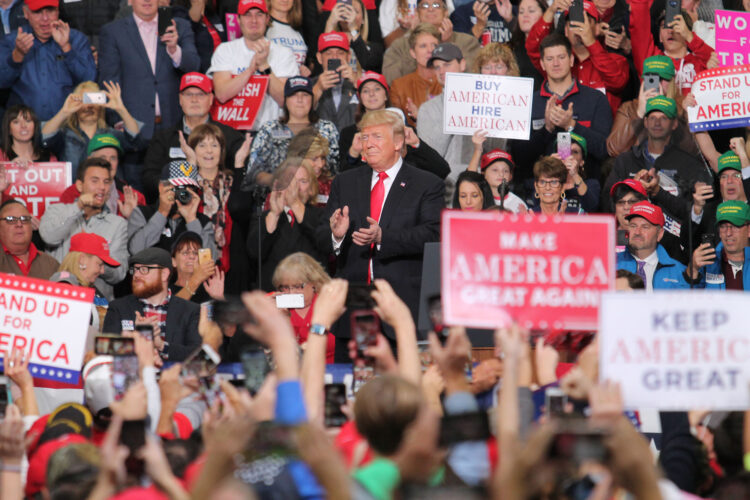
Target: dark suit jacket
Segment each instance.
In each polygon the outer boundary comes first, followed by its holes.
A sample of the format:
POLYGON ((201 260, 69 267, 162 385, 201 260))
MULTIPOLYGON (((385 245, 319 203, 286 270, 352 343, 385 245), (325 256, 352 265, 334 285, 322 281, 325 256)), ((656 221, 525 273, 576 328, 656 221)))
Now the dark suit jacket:
MULTIPOLYGON (((203 343, 198 331, 198 325, 200 313, 200 306, 173 295, 167 307, 166 340, 169 344, 168 351, 168 361, 182 361, 203 343)), ((134 322, 136 310, 143 315, 143 304, 133 295, 128 295, 110 302, 104 321, 103 331, 110 333, 120 333, 123 329, 122 320, 134 322)))
POLYGON ((199 71, 200 59, 194 44, 194 36, 189 22, 179 18, 175 18, 182 55, 179 68, 175 68, 166 50, 166 46, 161 41, 157 41, 156 72, 152 71, 148 57, 134 18, 130 16, 116 20, 103 26, 100 33, 99 66, 100 81, 115 81, 121 84, 123 102, 130 113, 145 124, 140 135, 146 139, 150 139, 154 132, 155 108, 155 96, 158 92, 162 121, 167 127, 177 122, 180 116, 178 100, 179 82, 182 74, 193 71, 199 71))
MULTIPOLYGON (((401 299, 410 307, 413 317, 417 318, 421 280, 422 260, 425 243, 440 241, 440 218, 444 203, 444 182, 436 176, 404 162, 390 189, 381 214, 382 241, 380 250, 373 249, 373 268, 375 277, 387 280, 401 299)), ((328 217, 322 221, 316 234, 319 247, 329 253, 333 251, 332 236, 329 224, 330 215, 338 208, 349 207, 350 226, 337 258, 337 275, 353 282, 363 283, 367 281, 370 246, 359 246, 353 243, 351 236, 353 232, 368 225, 366 219, 370 212, 370 189, 373 171, 370 167, 364 166, 341 173, 333 181, 327 207, 328 217)))

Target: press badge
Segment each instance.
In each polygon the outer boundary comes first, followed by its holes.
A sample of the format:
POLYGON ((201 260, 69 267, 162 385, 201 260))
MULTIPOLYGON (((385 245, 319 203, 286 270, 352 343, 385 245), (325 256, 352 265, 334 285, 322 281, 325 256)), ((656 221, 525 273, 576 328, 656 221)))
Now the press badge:
POLYGON ((128 330, 134 330, 134 321, 132 320, 121 320, 121 330, 125 331, 128 330))
POLYGON ((169 151, 169 157, 172 158, 179 158, 186 159, 186 155, 185 154, 180 147, 171 147, 169 151))
POLYGON ((544 118, 540 119, 534 120, 532 122, 532 128, 535 130, 539 130, 544 127, 545 123, 545 122, 544 118))
POLYGON ((292 137, 292 132, 289 130, 274 130, 272 133, 272 137, 275 139, 291 139, 292 137))
POLYGON ((709 284, 721 284, 725 282, 725 279, 723 274, 711 273, 706 273, 706 283, 709 284))

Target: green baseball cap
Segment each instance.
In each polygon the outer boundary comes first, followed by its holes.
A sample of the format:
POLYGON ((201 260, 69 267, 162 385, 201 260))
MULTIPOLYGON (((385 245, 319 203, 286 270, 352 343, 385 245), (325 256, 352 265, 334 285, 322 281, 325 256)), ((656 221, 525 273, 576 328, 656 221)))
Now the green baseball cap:
POLYGON ((649 57, 644 61, 643 74, 655 74, 664 80, 672 80, 675 75, 675 69, 674 64, 671 58, 665 55, 654 55, 656 56, 649 57))
POLYGON ((572 141, 576 142, 580 147, 581 147, 584 159, 587 157, 587 142, 585 138, 576 133, 572 132, 570 134, 572 141))
POLYGON ((731 169, 742 172, 741 162, 737 154, 730 150, 719 156, 718 161, 718 172, 720 173, 726 169, 731 169))
POLYGON ((103 134, 97 134, 89 141, 87 149, 87 155, 89 155, 95 151, 107 147, 111 147, 116 148, 121 155, 123 152, 120 142, 115 136, 109 133, 103 134))
POLYGON ((660 111, 665 114, 668 118, 673 119, 677 116, 677 108, 676 103, 672 98, 661 96, 657 96, 649 99, 646 105, 645 116, 646 116, 653 111, 660 111))
POLYGON ((716 221, 717 225, 722 222, 728 222, 736 226, 742 226, 750 222, 750 207, 746 202, 733 200, 723 202, 717 206, 716 221))

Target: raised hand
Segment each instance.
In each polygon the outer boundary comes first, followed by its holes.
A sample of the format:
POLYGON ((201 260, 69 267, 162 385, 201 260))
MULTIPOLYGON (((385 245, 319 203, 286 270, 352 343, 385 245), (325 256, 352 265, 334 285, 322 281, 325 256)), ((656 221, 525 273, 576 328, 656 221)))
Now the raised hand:
POLYGON ((350 223, 349 216, 349 210, 348 206, 344 206, 343 209, 336 209, 330 219, 330 226, 333 236, 337 241, 341 241, 346 235, 348 231, 350 223))
POLYGON ((57 20, 52 22, 52 37, 56 43, 60 46, 63 52, 67 52, 71 50, 70 39, 70 26, 62 20, 57 20))
POLYGON ((123 189, 123 200, 118 199, 117 204, 118 204, 118 208, 123 218, 128 219, 136 207, 138 203, 138 199, 136 194, 132 187, 126 185, 123 189))
POLYGON ((31 49, 33 46, 35 37, 34 37, 33 33, 25 33, 21 27, 18 28, 17 36, 14 49, 14 62, 21 62, 31 49))
POLYGON ((179 36, 175 20, 173 18, 171 26, 168 27, 165 32, 160 38, 161 42, 165 44, 167 51, 170 55, 174 54, 177 48, 178 44, 179 36))
POLYGON ((189 146, 186 140, 182 131, 178 131, 179 141, 180 147, 186 157, 186 161, 192 165, 197 165, 197 156, 193 148, 189 146))
POLYGON ((235 168, 245 168, 245 164, 246 160, 249 155, 253 138, 250 133, 246 133, 245 138, 241 146, 237 151, 235 155, 235 168))

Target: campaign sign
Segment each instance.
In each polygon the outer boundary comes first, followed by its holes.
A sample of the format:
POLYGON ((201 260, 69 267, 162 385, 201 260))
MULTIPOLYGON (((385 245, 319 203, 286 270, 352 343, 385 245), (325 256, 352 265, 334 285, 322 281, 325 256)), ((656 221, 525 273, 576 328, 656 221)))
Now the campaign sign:
POLYGON ((730 10, 721 10, 717 9, 715 12, 715 48, 720 66, 735 66, 739 65, 750 64, 750 37, 747 30, 750 26, 750 13, 730 10))
POLYGON ((0 273, 0 355, 18 347, 30 360, 29 369, 33 377, 50 379, 73 384, 77 384, 82 364, 95 289, 0 273))
POLYGON ((704 71, 699 74, 694 81, 691 90, 697 100, 697 106, 687 108, 690 132, 704 131, 728 128, 742 127, 750 125, 750 65, 722 67, 704 71))
POLYGON ((267 89, 269 80, 268 76, 260 75, 251 76, 245 87, 234 97, 222 104, 215 98, 210 112, 211 116, 214 120, 236 129, 241 130, 250 130, 254 122, 261 105, 267 89))
POLYGON ((661 410, 686 410, 698 407, 713 410, 745 410, 750 404, 748 381, 750 370, 750 335, 747 330, 750 299, 744 292, 732 291, 710 292, 671 292, 661 291, 657 293, 608 293, 603 295, 600 311, 599 352, 601 380, 609 379, 621 383, 626 408, 653 408, 661 410))
POLYGON ((533 79, 529 78, 461 73, 447 73, 443 90, 444 108, 443 132, 447 134, 470 135, 480 129, 488 131, 488 136, 492 137, 529 140, 531 128, 531 115, 533 88, 533 79))
POLYGON ((494 212, 475 213, 445 209, 442 216, 441 262, 441 295, 445 323, 481 328, 505 327, 514 321, 529 329, 595 330, 598 323, 598 310, 601 293, 615 288, 615 233, 613 217, 602 215, 563 215, 552 217, 530 214, 519 215, 494 212))
POLYGON ((60 196, 65 189, 72 184, 72 164, 68 162, 36 162, 23 165, 13 162, 0 162, 0 166, 4 171, 9 186, 3 193, 3 199, 12 198, 24 202, 31 214, 40 218, 49 205, 60 201, 60 196))
POLYGON ((242 37, 241 29, 239 23, 239 16, 235 13, 227 13, 225 16, 225 23, 227 35, 227 40, 232 41, 238 38, 242 37))

